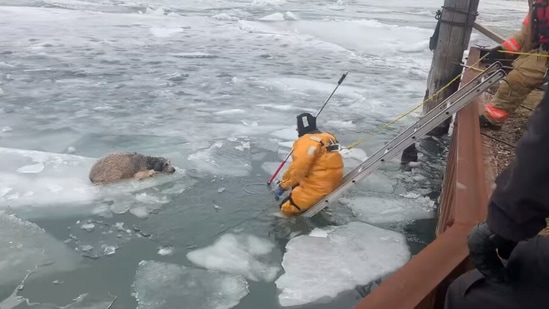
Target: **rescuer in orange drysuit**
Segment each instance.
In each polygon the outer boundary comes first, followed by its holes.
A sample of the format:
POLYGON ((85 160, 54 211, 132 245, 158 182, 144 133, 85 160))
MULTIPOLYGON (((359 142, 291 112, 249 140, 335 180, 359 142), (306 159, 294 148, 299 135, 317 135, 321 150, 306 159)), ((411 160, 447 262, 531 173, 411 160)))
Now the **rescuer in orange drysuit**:
POLYGON ((288 216, 293 216, 298 215, 311 207, 322 198, 337 188, 342 182, 344 170, 343 160, 339 150, 339 144, 335 136, 329 133, 318 131, 316 124, 316 118, 308 113, 304 113, 297 116, 297 129, 299 138, 294 142, 293 146, 292 161, 290 166, 283 176, 275 192, 275 199, 278 200, 283 193, 292 188, 291 193, 280 204, 280 209, 283 215, 288 216))
POLYGON ((546 0, 528 0, 529 11, 522 23, 521 29, 504 42, 491 50, 487 58, 497 58, 497 54, 502 50, 527 53, 519 55, 517 59, 513 61, 511 70, 505 79, 506 82, 500 84, 492 102, 488 103, 479 119, 481 126, 498 131, 507 119, 533 90, 541 86, 545 81, 548 66, 549 36, 549 8, 546 0))

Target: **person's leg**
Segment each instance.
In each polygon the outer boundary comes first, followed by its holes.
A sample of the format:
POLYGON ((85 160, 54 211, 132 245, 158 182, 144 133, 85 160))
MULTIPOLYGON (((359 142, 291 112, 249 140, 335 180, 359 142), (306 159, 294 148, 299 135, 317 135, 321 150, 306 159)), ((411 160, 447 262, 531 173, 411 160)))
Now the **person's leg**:
POLYGON ((501 83, 492 101, 487 104, 480 118, 480 122, 481 126, 498 130, 508 118, 520 105, 529 94, 536 88, 541 86, 544 83, 547 66, 547 57, 529 55, 527 56, 521 56, 513 62, 513 69, 508 74, 504 82, 501 83))
POLYGON ((549 296, 545 296, 545 291, 537 289, 533 289, 522 286, 518 283, 513 285, 496 284, 485 279, 479 271, 475 269, 464 274, 451 283, 447 291, 445 300, 444 309, 519 309, 524 308, 535 309, 548 307, 549 296), (548 302, 539 302, 545 298, 548 302))
POLYGON ((302 212, 299 206, 295 205, 292 198, 292 193, 290 193, 287 197, 283 199, 279 205, 281 213, 285 216, 288 217, 299 215, 302 212))

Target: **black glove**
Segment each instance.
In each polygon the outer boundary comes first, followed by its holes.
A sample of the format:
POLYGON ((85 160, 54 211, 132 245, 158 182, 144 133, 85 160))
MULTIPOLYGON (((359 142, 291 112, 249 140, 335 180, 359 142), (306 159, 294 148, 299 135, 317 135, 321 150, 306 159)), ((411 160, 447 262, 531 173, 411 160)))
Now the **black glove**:
POLYGON ((476 268, 489 280, 501 283, 505 282, 509 282, 509 277, 506 269, 498 255, 507 260, 517 243, 503 238, 491 231, 487 223, 484 222, 477 225, 468 235, 468 245, 471 259, 476 268))
POLYGON ((488 59, 495 60, 503 58, 505 58, 507 54, 499 52, 501 51, 505 51, 505 49, 500 45, 498 45, 488 51, 486 57, 488 59))

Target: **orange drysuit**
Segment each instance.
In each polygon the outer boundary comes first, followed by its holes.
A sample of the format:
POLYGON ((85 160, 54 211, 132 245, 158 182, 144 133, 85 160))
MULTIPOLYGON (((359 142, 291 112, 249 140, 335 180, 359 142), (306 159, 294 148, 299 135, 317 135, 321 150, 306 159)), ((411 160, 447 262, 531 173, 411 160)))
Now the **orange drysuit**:
POLYGON ((281 202, 280 207, 282 214, 289 216, 295 216, 307 210, 325 196, 337 188, 342 182, 344 170, 343 160, 341 155, 338 150, 338 143, 335 137, 329 133, 316 131, 312 133, 305 134, 296 140, 293 145, 292 161, 290 166, 284 174, 280 183, 280 187, 285 190, 293 189, 289 196, 281 202))

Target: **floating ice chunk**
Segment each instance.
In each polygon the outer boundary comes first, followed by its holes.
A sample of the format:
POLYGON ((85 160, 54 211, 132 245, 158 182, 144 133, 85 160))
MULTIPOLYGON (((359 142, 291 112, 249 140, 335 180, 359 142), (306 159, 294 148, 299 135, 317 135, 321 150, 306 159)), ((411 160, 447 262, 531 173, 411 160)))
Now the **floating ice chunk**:
POLYGON ((211 17, 218 20, 237 21, 240 19, 237 17, 231 16, 225 13, 222 13, 218 14, 211 17))
MULTIPOLYGON (((85 299, 89 294, 82 294, 75 298, 73 302, 62 307, 55 304, 47 303, 30 302, 28 298, 23 297, 17 294, 21 290, 17 287, 9 297, 5 299, 0 302, 0 308, 5 309, 11 309, 19 307, 20 304, 25 303, 27 304, 26 308, 51 309, 103 309, 112 307, 113 301, 104 301, 101 299, 85 299)), ((56 285, 65 283, 62 281, 56 280, 51 283, 56 285)))
POLYGON ((421 195, 419 193, 413 192, 407 192, 403 194, 398 194, 401 196, 407 198, 415 199, 420 197, 421 195))
POLYGON ((246 126, 256 127, 258 126, 258 122, 256 121, 249 122, 249 121, 242 120, 241 123, 245 125, 246 126))
POLYGON ((294 141, 288 141, 284 142, 280 142, 277 144, 281 147, 282 147, 290 149, 293 147, 294 141))
POLYGON ((65 271, 75 269, 80 261, 80 257, 76 254, 60 241, 52 237, 34 223, 22 220, 14 215, 0 211, 0 254, 1 258, 0 263, 0 286, 10 283, 19 282, 26 275, 27 270, 31 270, 38 265, 44 265, 39 267, 40 270, 32 277, 58 271, 65 271))
POLYGON ((139 207, 138 207, 130 209, 130 213, 134 215, 139 218, 144 219, 142 218, 147 218, 149 214, 147 208, 143 206, 139 207))
POLYGON ((293 142, 296 138, 297 140, 297 133, 295 128, 288 128, 286 129, 282 129, 271 133, 272 136, 287 140, 292 140, 293 142))
POLYGON ((228 115, 237 114, 246 113, 246 111, 242 109, 230 109, 226 110, 217 111, 213 114, 224 115, 228 115))
POLYGON ((132 239, 133 234, 131 229, 125 229, 122 222, 117 222, 113 225, 107 222, 99 220, 88 220, 86 225, 94 226, 93 233, 84 232, 85 228, 78 229, 78 221, 76 226, 68 226, 71 233, 66 243, 74 247, 76 251, 80 251, 81 255, 88 258, 97 259, 103 256, 107 256, 115 254, 116 250, 132 239))
POLYGON ((274 280, 280 268, 267 262, 263 262, 268 254, 275 248, 274 244, 268 241, 252 235, 247 235, 241 234, 237 235, 233 234, 224 234, 211 246, 189 252, 186 257, 195 264, 211 270, 213 270, 242 275, 251 280, 257 281, 262 280, 269 282, 274 280))
POLYGON ((217 192, 220 193, 224 192, 226 189, 225 187, 220 187, 222 188, 219 188, 217 192))
POLYGON ((361 162, 365 161, 368 157, 365 151, 359 148, 353 148, 349 149, 345 148, 342 148, 341 151, 340 151, 344 159, 353 159, 359 161, 357 162, 361 162))
POLYGON ((300 19, 298 15, 292 12, 288 11, 284 13, 284 18, 287 20, 296 21, 300 19))
POLYGON ((135 196, 135 198, 137 201, 149 204, 164 204, 169 203, 169 199, 165 196, 160 197, 152 195, 145 193, 140 193, 135 196))
POLYGON ((366 197, 357 197, 349 200, 347 205, 357 216, 361 220, 370 223, 389 223, 432 218, 434 215, 434 202, 426 198, 419 198, 415 199, 405 198, 396 198, 389 196, 374 196, 370 195, 366 197))
POLYGON ((237 305, 243 297, 249 293, 248 284, 242 276, 238 276, 191 268, 180 265, 164 263, 153 261, 141 261, 138 266, 133 285, 134 295, 138 304, 137 309, 157 309, 180 308, 183 303, 185 308, 229 309, 237 305))
POLYGON ((162 38, 166 37, 170 37, 175 35, 175 34, 183 32, 183 29, 181 28, 166 28, 158 27, 154 27, 149 29, 150 33, 157 37, 162 37, 162 38))
POLYGON ((189 155, 187 159, 193 163, 193 167, 199 170, 204 171, 218 175, 227 175, 239 177, 247 176, 251 171, 251 156, 249 151, 249 147, 244 146, 249 144, 249 139, 240 137, 233 141, 217 141, 205 149, 189 155))
POLYGON ((340 226, 329 232, 328 237, 314 237, 302 235, 294 238, 288 242, 282 264, 285 271, 275 282, 280 291, 279 301, 282 306, 296 306, 334 297, 341 292, 352 289, 359 285, 363 285, 398 269, 411 257, 404 235, 392 231, 381 229, 361 222, 353 222, 344 226, 340 226))
POLYGON ((0 188, 0 197, 3 197, 13 190, 12 188, 8 187, 3 187, 5 188, 0 188))
POLYGON ((421 166, 421 162, 416 162, 412 161, 407 164, 411 167, 417 167, 421 166))
POLYGON ((121 198, 114 201, 114 202, 109 208, 112 213, 117 214, 123 214, 130 210, 133 203, 133 201, 132 200, 124 199, 121 198))
POLYGON ((164 247, 159 249, 157 253, 158 254, 163 256, 172 255, 174 252, 174 248, 172 247, 164 247))
POLYGON ((310 232, 309 236, 314 237, 321 237, 325 238, 328 237, 329 234, 332 229, 327 229, 315 228, 310 232))
MULTIPOLYGON (((73 209, 80 204, 82 210, 89 212, 89 202, 110 196, 119 196, 152 187, 181 178, 187 174, 181 169, 177 169, 175 173, 170 175, 163 174, 142 181, 130 180, 106 186, 97 186, 92 184, 87 176, 96 159, 74 155, 5 148, 0 148, 0 155, 3 159, 0 163, 0 191, 10 188, 10 192, 3 197, 8 200, 11 208, 44 206, 53 207, 69 207, 73 209)), ((33 211, 33 215, 41 213, 33 211)))
POLYGON ((108 256, 110 255, 114 255, 116 251, 116 247, 115 246, 111 246, 105 245, 101 248, 103 248, 104 255, 108 256))
POLYGON ((366 178, 362 179, 357 185, 362 188, 371 191, 376 192, 391 193, 395 191, 395 187, 397 183, 397 180, 391 178, 383 174, 379 173, 373 173, 366 178))
POLYGON ((94 249, 93 246, 89 245, 84 245, 79 247, 82 252, 90 252, 94 249))
POLYGON ((241 142, 241 145, 234 146, 236 147, 234 148, 240 151, 244 151, 246 149, 250 149, 250 141, 244 141, 246 142, 241 142))
POLYGON ((19 173, 39 173, 43 171, 44 169, 44 164, 39 162, 40 163, 37 163, 32 165, 28 165, 18 168, 17 171, 19 173))
POLYGON ((81 226, 82 229, 88 232, 92 232, 94 230, 95 226, 93 223, 86 223, 81 226))
POLYGON ((155 10, 149 7, 148 6, 145 13, 150 15, 161 16, 165 15, 165 10, 161 7, 160 7, 155 10))
POLYGON ((258 19, 261 21, 284 21, 285 19, 283 14, 281 13, 275 13, 268 15, 258 19))

